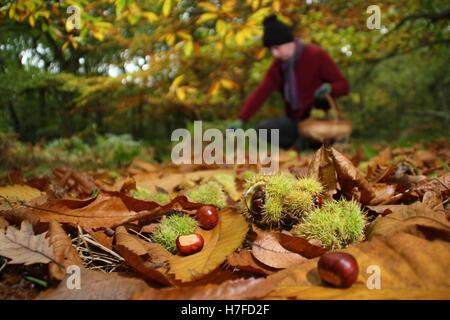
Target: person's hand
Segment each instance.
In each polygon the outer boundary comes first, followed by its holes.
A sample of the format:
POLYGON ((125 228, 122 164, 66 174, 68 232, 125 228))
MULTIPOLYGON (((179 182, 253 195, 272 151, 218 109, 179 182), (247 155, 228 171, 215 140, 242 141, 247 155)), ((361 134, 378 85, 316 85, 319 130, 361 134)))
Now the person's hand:
POLYGON ((330 84, 328 83, 324 83, 315 91, 314 96, 317 99, 325 99, 326 97, 326 95, 328 95, 331 93, 332 89, 330 84))
POLYGON ((239 119, 238 119, 234 121, 228 126, 228 129, 234 129, 234 130, 238 129, 243 128, 243 121, 239 119))

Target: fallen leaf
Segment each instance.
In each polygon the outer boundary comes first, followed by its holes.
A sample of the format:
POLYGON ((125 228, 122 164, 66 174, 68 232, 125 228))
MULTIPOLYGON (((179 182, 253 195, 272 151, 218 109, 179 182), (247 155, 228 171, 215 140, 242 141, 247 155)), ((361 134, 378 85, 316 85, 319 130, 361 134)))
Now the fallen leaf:
POLYGON ((354 285, 348 289, 336 289, 322 283, 317 270, 318 258, 313 259, 302 265, 297 265, 267 277, 278 283, 274 289, 265 299, 450 299, 450 277, 448 277, 448 271, 450 267, 450 253, 449 230, 442 233, 436 233, 418 229, 422 235, 402 232, 383 237, 376 237, 371 240, 352 245, 348 248, 342 251, 353 255, 358 262, 360 273, 354 285), (380 290, 375 289, 369 290, 367 286, 373 284, 374 271, 368 267, 379 269, 380 290), (436 234, 432 242, 426 238, 431 234, 436 234))
POLYGON ((27 185, 20 185, 16 184, 11 186, 0 187, 0 204, 2 205, 2 209, 9 209, 6 202, 9 201, 13 202, 18 201, 28 202, 33 199, 42 195, 41 191, 35 188, 31 187, 27 185))
POLYGON ((115 241, 116 245, 120 245, 125 247, 137 255, 143 255, 147 254, 147 250, 143 244, 141 239, 138 238, 128 233, 124 226, 120 226, 116 228, 115 239, 115 241))
POLYGON ((56 279, 61 280, 66 276, 66 268, 72 265, 82 267, 83 263, 77 251, 72 245, 71 240, 66 233, 59 223, 55 221, 51 221, 49 227, 49 242, 53 249, 53 254, 54 260, 58 262, 59 264, 52 262, 49 266, 49 271, 51 276, 56 279))
POLYGON ((82 268, 80 270, 80 289, 71 289, 68 285, 69 281, 72 282, 73 274, 68 274, 65 279, 60 282, 59 286, 55 289, 50 289, 37 297, 36 300, 127 300, 134 294, 138 292, 144 291, 149 288, 145 281, 140 279, 124 277, 119 275, 116 273, 106 273, 99 271, 95 271, 82 268))
POLYGON ((173 256, 169 261, 170 269, 170 273, 175 275, 175 278, 184 282, 192 281, 201 277, 218 267, 221 263, 225 261, 227 256, 234 252, 237 247, 242 243, 248 230, 248 225, 243 216, 235 208, 228 206, 220 211, 219 222, 217 226, 211 230, 206 231, 201 228, 198 232, 204 237, 204 246, 202 250, 192 255, 184 257, 180 256, 173 256))
POLYGON ((258 299, 267 295, 272 289, 271 282, 267 281, 264 279, 255 279, 236 280, 229 280, 219 285, 211 284, 204 286, 173 288, 157 290, 158 289, 150 289, 136 294, 130 299, 135 300, 233 300, 254 299, 258 299))
POLYGON ((446 228, 450 228, 450 223, 446 220, 445 215, 436 212, 432 210, 424 204, 419 202, 417 202, 411 205, 397 205, 387 206, 393 212, 383 217, 379 216, 369 226, 366 233, 367 239, 371 239, 376 236, 385 236, 394 234, 415 225, 421 225, 446 228))
POLYGON ((155 202, 136 199, 120 192, 101 192, 97 197, 83 200, 73 199, 64 199, 52 200, 38 208, 33 209, 38 215, 41 222, 47 222, 55 220, 61 223, 68 223, 75 226, 79 226, 88 231, 98 228, 109 228, 118 226, 122 224, 144 218, 151 218, 156 219, 165 214, 153 209, 160 209, 169 208, 178 203, 187 208, 200 206, 198 204, 189 202, 186 197, 180 196, 174 199, 169 204, 162 206, 155 202))
POLYGON ((1 216, 0 217, 0 232, 3 233, 4 233, 5 230, 8 225, 9 227, 9 222, 4 218, 1 216))
POLYGON ((396 185, 394 184, 376 183, 378 184, 371 184, 372 188, 374 192, 375 196, 370 202, 371 205, 376 205, 386 201, 387 200, 394 196, 396 192, 396 185))
POLYGON ((250 250, 241 250, 240 252, 234 253, 227 257, 227 261, 230 266, 258 274, 269 275, 279 270, 266 265, 257 260, 252 254, 250 250))
POLYGON ((292 252, 298 253, 304 257, 309 259, 320 256, 330 250, 327 248, 323 248, 320 244, 316 244, 312 241, 301 237, 295 236, 282 232, 275 232, 274 234, 280 244, 286 249, 292 252))
POLYGON ((47 233, 42 233, 38 235, 34 235, 33 228, 30 222, 23 220, 20 231, 12 226, 8 226, 5 234, 0 233, 0 255, 12 259, 8 264, 23 264, 28 265, 38 263, 48 263, 55 260, 53 258, 53 249, 49 244, 49 240, 45 238, 47 233))
POLYGON ((256 239, 252 244, 252 253, 256 259, 265 264, 273 268, 287 268, 290 266, 303 263, 307 261, 307 259, 301 255, 286 249, 280 244, 275 233, 258 230, 256 239))

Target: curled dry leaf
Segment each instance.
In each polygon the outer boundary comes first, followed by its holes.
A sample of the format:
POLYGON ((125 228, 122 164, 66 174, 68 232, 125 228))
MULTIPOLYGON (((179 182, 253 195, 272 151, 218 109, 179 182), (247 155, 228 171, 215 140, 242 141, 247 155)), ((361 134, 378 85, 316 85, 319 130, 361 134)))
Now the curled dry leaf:
POLYGON ((83 263, 77 251, 72 245, 71 240, 66 233, 59 223, 55 221, 51 221, 49 227, 49 240, 50 244, 53 248, 53 254, 54 258, 59 264, 52 262, 49 266, 49 271, 51 276, 56 279, 61 280, 66 276, 66 268, 72 265, 82 267, 83 263))
POLYGON ((144 291, 149 288, 145 281, 138 279, 121 276, 116 273, 106 273, 99 271, 95 271, 81 268, 79 275, 80 283, 79 290, 72 287, 77 284, 73 282, 73 274, 68 274, 60 283, 56 289, 49 289, 35 299, 39 300, 127 300, 135 293, 144 291))
POLYGON ((157 290, 155 289, 150 289, 136 294, 131 298, 134 300, 231 300, 258 299, 264 297, 272 290, 273 282, 262 279, 252 279, 232 280, 226 281, 220 285, 210 284, 204 286, 173 288, 157 290))
POLYGON ((369 226, 366 233, 367 235, 367 239, 371 239, 376 236, 385 236, 394 234, 415 225, 422 225, 432 227, 450 228, 450 224, 444 215, 433 210, 424 204, 419 202, 417 202, 411 205, 402 205, 382 206, 385 207, 389 207, 392 213, 384 217, 378 216, 369 226))
POLYGON ((304 257, 309 259, 314 258, 320 256, 330 250, 321 246, 321 240, 309 240, 283 232, 275 232, 274 234, 280 244, 285 248, 290 251, 301 254, 304 257))
POLYGON ((252 245, 252 253, 256 259, 265 264, 273 268, 287 268, 293 265, 300 264, 305 262, 308 260, 306 258, 299 254, 286 249, 280 244, 277 237, 275 233, 271 232, 267 232, 259 230, 257 233, 257 237, 252 245))
MULTIPOLYGON (((167 268, 163 265, 156 267, 152 266, 156 264, 160 264, 161 260, 147 260, 146 257, 151 250, 150 256, 156 252, 155 246, 149 246, 149 250, 147 250, 147 243, 135 236, 128 233, 124 227, 121 226, 116 229, 115 245, 118 251, 125 260, 127 264, 134 268, 138 272, 150 280, 166 285, 170 285, 173 283, 167 273, 167 268)), ((158 253, 165 255, 170 254, 161 247, 158 253)), ((163 259, 167 260, 167 256, 163 259)))
POLYGON ((240 252, 234 253, 227 257, 227 261, 230 266, 235 267, 240 269, 258 274, 269 275, 279 270, 266 265, 257 260, 252 254, 250 250, 241 250, 240 252))
POLYGON ((244 239, 248 230, 248 225, 243 216, 235 208, 228 206, 220 211, 219 222, 217 226, 211 230, 206 230, 200 229, 197 231, 204 239, 204 246, 202 250, 192 255, 184 257, 180 256, 174 256, 169 260, 170 268, 170 273, 175 275, 175 278, 184 282, 192 281, 201 277, 207 274, 215 269, 226 260, 227 256, 234 252, 236 248, 240 246, 244 239))
POLYGON ((102 192, 95 198, 81 200, 73 199, 66 199, 52 200, 38 208, 33 209, 38 215, 41 222, 47 222, 55 220, 61 223, 68 223, 75 226, 79 226, 86 230, 90 230, 98 228, 109 228, 118 226, 127 222, 133 221, 144 218, 158 219, 163 213, 153 209, 162 208, 168 208, 178 203, 187 208, 200 206, 198 204, 189 202, 186 197, 180 196, 176 198, 169 204, 162 206, 155 202, 136 199, 119 192, 102 192))
POLYGON ((49 241, 46 237, 46 233, 42 233, 38 235, 34 235, 33 226, 27 221, 23 221, 21 225, 21 229, 19 230, 12 226, 8 226, 5 233, 0 233, 0 255, 12 259, 9 264, 23 264, 28 265, 38 263, 48 263, 55 260, 53 258, 53 248, 50 246, 49 241))
POLYGON ((384 237, 377 237, 370 240, 353 245, 342 251, 353 255, 358 262, 360 271, 357 281, 351 288, 345 290, 332 288, 322 283, 317 271, 317 264, 318 258, 313 259, 302 265, 297 265, 267 277, 277 282, 276 287, 265 299, 406 299, 450 299, 450 279, 447 274, 450 267, 450 253, 449 230, 432 228, 419 228, 415 235, 407 231, 394 234, 384 237), (381 290, 368 290, 368 286, 378 285, 376 279, 380 279, 379 285, 381 290), (433 234, 433 241, 428 240, 433 234), (380 278, 374 277, 378 273, 380 278))

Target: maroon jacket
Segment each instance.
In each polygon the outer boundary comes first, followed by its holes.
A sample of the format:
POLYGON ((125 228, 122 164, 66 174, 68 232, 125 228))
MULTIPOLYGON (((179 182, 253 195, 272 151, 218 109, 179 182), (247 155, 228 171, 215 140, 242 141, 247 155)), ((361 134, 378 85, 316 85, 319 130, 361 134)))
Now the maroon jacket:
MULTIPOLYGON (((287 102, 285 105, 286 113, 290 118, 303 119, 308 118, 314 98, 314 92, 324 83, 330 83, 332 90, 331 97, 338 97, 348 94, 349 90, 349 84, 326 51, 315 45, 310 44, 305 46, 295 67, 296 81, 299 92, 299 99, 302 105, 302 110, 292 110, 287 102)), ((248 97, 238 116, 242 121, 247 122, 260 108, 266 99, 277 89, 283 94, 283 82, 281 64, 282 60, 274 60, 266 73, 264 78, 259 84, 255 91, 248 97)))

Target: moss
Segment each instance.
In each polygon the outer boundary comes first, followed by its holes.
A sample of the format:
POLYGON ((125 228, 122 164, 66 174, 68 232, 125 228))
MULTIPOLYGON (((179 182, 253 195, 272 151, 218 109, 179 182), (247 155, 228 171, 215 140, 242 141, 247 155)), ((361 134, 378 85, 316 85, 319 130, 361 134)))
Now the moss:
POLYGON ((194 232, 197 226, 196 221, 192 218, 186 215, 172 215, 162 219, 158 229, 153 233, 151 237, 152 241, 160 244, 169 251, 173 253, 177 253, 176 241, 177 237, 184 234, 190 234, 194 232))
POLYGON ((356 201, 348 201, 343 199, 338 201, 334 200, 325 202, 322 208, 309 212, 305 217, 303 222, 295 225, 291 231, 294 235, 303 237, 307 239, 316 239, 321 240, 323 246, 334 250, 344 248, 353 243, 363 238, 366 221, 364 214, 361 211, 356 201))
POLYGON ((186 194, 190 200, 199 203, 210 204, 214 205, 219 208, 223 208, 226 204, 226 196, 222 189, 222 186, 218 182, 214 181, 209 181, 206 183, 201 185, 195 189, 189 190, 186 194))

